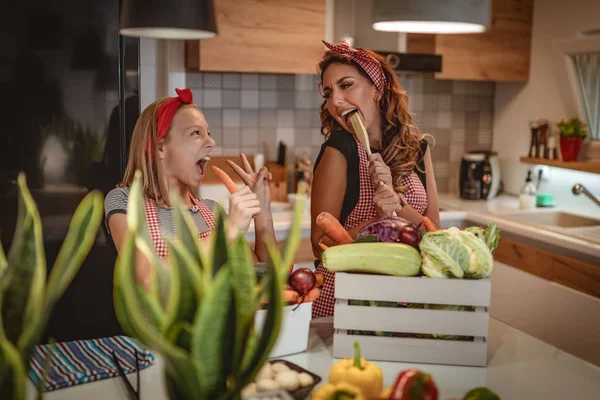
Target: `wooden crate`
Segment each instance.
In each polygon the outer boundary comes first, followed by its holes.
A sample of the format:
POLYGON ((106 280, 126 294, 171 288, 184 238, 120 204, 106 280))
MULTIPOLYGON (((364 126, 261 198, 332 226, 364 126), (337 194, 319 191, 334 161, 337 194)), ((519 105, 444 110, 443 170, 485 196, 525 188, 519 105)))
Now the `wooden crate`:
POLYGON ((423 277, 403 277, 350 273, 336 273, 335 291, 334 338, 333 355, 337 358, 348 358, 353 356, 353 342, 360 342, 362 356, 371 360, 475 366, 487 366, 487 343, 491 286, 489 279, 476 280, 456 279, 435 279, 423 277), (473 306, 475 311, 463 311, 359 305, 350 305, 349 300, 360 300, 403 303, 473 306), (417 337, 374 336, 350 331, 387 332, 409 334, 437 334, 473 337, 473 340, 432 339, 417 337))

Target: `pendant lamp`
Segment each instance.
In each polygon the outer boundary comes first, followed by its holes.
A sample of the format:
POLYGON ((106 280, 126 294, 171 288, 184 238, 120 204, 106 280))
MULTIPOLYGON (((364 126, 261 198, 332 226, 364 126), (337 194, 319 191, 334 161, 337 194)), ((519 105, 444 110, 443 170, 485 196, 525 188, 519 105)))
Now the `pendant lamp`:
POLYGON ((125 36, 144 37, 166 39, 183 39, 188 40, 213 38, 218 34, 216 23, 214 3, 212 0, 122 0, 120 18, 120 34, 125 36))
POLYGON ((373 29, 381 31, 416 33, 445 34, 472 33, 478 33, 486 31, 491 26, 491 0, 373 0, 373 29))

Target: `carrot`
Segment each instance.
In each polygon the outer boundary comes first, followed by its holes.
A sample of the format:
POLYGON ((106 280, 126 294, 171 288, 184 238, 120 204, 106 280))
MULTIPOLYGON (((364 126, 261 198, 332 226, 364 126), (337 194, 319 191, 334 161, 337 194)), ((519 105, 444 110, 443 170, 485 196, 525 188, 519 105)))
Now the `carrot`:
MULTIPOLYGON (((299 293, 292 289, 287 289, 287 288, 283 290, 283 294, 284 302, 288 304, 294 304, 298 303, 299 293)), ((266 297, 265 297, 260 298, 261 304, 268 304, 270 300, 266 297)))
POLYGON ((216 166, 212 165, 214 166, 211 166, 211 170, 225 185, 229 191, 232 194, 238 191, 238 187, 237 186, 232 179, 228 176, 226 172, 216 166))
POLYGON ((319 273, 315 273, 316 280, 315 287, 319 288, 323 286, 325 282, 325 278, 323 274, 319 273))
POLYGON ((327 236, 337 244, 348 244, 353 242, 353 240, 349 233, 343 227, 338 220, 334 216, 327 212, 322 212, 317 216, 316 221, 317 225, 322 229, 327 236))
POLYGON ((284 290, 283 295, 284 293, 284 302, 287 303, 295 303, 298 301, 299 295, 295 290, 284 290))
POLYGON ((328 249, 329 247, 320 241, 319 242, 318 244, 320 248, 324 251, 328 249))
POLYGON ((428 217, 424 216, 423 219, 423 223, 426 231, 429 232, 434 232, 438 230, 438 229, 428 217))
POLYGON ((298 298, 297 303, 311 302, 316 300, 319 296, 321 291, 321 289, 317 287, 313 287, 307 294, 298 298))

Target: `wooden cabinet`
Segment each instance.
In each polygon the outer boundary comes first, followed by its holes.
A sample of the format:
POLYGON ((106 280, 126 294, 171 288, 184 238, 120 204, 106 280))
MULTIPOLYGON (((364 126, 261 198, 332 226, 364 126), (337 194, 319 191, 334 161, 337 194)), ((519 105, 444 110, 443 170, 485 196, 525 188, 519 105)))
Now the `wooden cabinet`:
POLYGON ((600 269, 598 265, 594 265, 569 257, 549 252, 502 236, 494 255, 494 259, 515 268, 519 269, 546 280, 560 284, 600 299, 600 269))
POLYGON ((433 52, 442 56, 442 72, 435 74, 436 79, 441 79, 519 82, 525 82, 529 80, 533 10, 533 0, 493 0, 492 21, 491 27, 488 31, 478 34, 443 35, 417 35, 409 34, 407 40, 407 52, 433 52))
POLYGON ((325 39, 325 0, 217 0, 215 4, 217 19, 218 36, 213 39, 186 42, 186 67, 203 71, 279 73, 316 73, 316 66, 325 49, 320 40, 325 39))

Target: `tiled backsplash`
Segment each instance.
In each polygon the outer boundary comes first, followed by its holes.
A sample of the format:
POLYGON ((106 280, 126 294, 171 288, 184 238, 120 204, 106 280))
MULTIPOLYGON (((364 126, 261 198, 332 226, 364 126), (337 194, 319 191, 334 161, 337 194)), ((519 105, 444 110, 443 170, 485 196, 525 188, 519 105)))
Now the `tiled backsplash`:
MULTIPOLYGON (((275 160, 277 143, 281 141, 288 145, 288 152, 297 155, 310 155, 314 161, 323 141, 320 131, 319 108, 322 101, 317 89, 318 75, 210 73, 187 72, 187 86, 193 90, 195 101, 204 112, 217 145, 214 155, 237 155, 241 151, 248 153, 264 152, 267 160, 275 160)), ((493 120, 494 84, 487 82, 445 81, 419 75, 401 75, 400 82, 410 95, 410 108, 422 133, 431 134, 435 139, 432 155, 439 192, 457 191, 458 170, 463 152, 478 149, 491 149, 493 120)))

